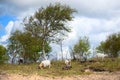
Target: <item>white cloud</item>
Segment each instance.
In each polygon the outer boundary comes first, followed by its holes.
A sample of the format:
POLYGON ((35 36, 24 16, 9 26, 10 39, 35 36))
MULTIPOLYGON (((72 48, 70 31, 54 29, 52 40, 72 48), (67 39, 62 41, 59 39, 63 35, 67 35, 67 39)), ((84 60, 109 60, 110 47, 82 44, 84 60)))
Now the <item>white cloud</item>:
POLYGON ((31 5, 40 3, 40 0, 16 0, 18 1, 15 0, 11 0, 11 2, 17 5, 23 6, 26 5, 31 5))
POLYGON ((17 30, 23 31, 23 27, 24 28, 21 20, 16 20, 18 21, 14 21, 14 23, 13 27, 12 32, 15 32, 17 30))
POLYGON ((5 29, 7 34, 10 35, 11 32, 13 27, 14 23, 13 21, 10 21, 6 27, 5 29))
MULTIPOLYGON (((42 6, 44 7, 50 4, 50 3, 54 3, 59 2, 62 4, 66 4, 72 7, 73 8, 75 8, 78 12, 78 16, 84 16, 98 18, 109 18, 113 17, 117 16, 116 17, 120 16, 120 1, 118 0, 70 0, 72 1, 68 0, 16 0, 18 1, 14 0, 6 0, 6 1, 4 0, 2 4, 5 4, 3 5, 2 5, 1 10, 5 10, 1 12, 6 12, 9 14, 18 15, 16 16, 20 15, 25 12, 31 10, 29 11, 33 11, 36 10, 42 6)), ((27 13, 26 14, 27 16, 27 13)))
MULTIPOLYGON (((23 30, 23 26, 21 25, 21 21, 9 21, 9 22, 5 28, 5 33, 6 31, 5 35, 3 35, 0 39, 0 43, 5 43, 6 43, 6 42, 10 36, 12 32, 16 31, 17 30, 23 30)), ((7 44, 5 44, 5 45, 6 45, 7 44)))
POLYGON ((6 33, 6 35, 2 36, 0 40, 0 42, 2 42, 6 41, 9 37, 13 27, 13 23, 14 25, 13 21, 10 21, 6 27, 5 29, 6 33))
POLYGON ((16 0, 6 0, 6 2, 3 1, 5 5, 0 6, 0 8, 2 12, 0 12, 2 14, 11 14, 16 16, 18 20, 13 22, 9 22, 9 27, 6 27, 6 31, 7 31, 6 35, 2 37, 2 41, 5 41, 10 33, 12 29, 14 31, 17 29, 21 28, 20 30, 22 30, 22 27, 20 24, 25 16, 32 15, 36 10, 42 6, 45 7, 51 3, 60 2, 60 3, 69 5, 72 8, 74 8, 79 12, 73 16, 75 16, 74 21, 72 21, 68 24, 72 27, 72 31, 73 32, 69 33, 68 37, 64 42, 64 47, 68 47, 74 45, 81 35, 82 36, 88 36, 90 39, 91 45, 94 46, 98 45, 100 41, 105 40, 108 35, 112 33, 120 31, 120 0, 70 0, 72 1, 68 0, 16 0), (11 23, 11 27, 10 25, 11 23), (3 10, 5 11, 2 11, 3 10))
POLYGON ((119 25, 120 21, 120 18, 114 18, 110 20, 102 19, 91 18, 83 17, 77 17, 73 20, 75 21, 70 22, 70 23, 72 27, 73 32, 69 33, 69 38, 68 38, 64 41, 65 43, 64 45, 69 47, 70 46, 76 43, 79 38, 80 37, 84 36, 88 36, 91 44, 91 47, 96 47, 100 42, 105 40, 107 37, 109 35, 113 33, 118 32, 120 31, 120 23, 119 25))
POLYGON ((109 18, 117 15, 115 14, 118 14, 120 9, 120 1, 118 0, 77 0, 73 1, 70 1, 68 2, 71 6, 72 7, 76 8, 78 11, 79 15, 84 16, 90 17, 94 17, 95 19, 95 17, 99 18, 97 17, 102 18, 109 18))

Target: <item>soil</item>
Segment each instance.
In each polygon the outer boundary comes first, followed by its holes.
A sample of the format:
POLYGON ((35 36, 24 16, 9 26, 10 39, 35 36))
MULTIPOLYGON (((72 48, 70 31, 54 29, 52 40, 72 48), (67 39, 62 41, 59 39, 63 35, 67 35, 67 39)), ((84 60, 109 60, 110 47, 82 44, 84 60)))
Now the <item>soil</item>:
POLYGON ((100 73, 95 73, 87 75, 82 75, 68 76, 63 76, 65 77, 59 76, 60 77, 56 76, 58 77, 54 76, 55 77, 49 76, 42 76, 37 74, 31 75, 16 74, 12 74, 2 73, 0 75, 0 80, 120 80, 120 72, 109 72, 111 73, 107 72, 102 72, 100 73))

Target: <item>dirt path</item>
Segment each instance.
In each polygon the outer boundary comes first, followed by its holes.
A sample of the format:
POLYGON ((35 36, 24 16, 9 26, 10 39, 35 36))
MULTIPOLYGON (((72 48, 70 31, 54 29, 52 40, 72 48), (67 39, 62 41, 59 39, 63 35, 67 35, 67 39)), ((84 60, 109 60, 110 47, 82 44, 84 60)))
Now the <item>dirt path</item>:
POLYGON ((120 80, 120 72, 113 72, 111 73, 96 73, 88 75, 83 75, 73 76, 59 77, 51 77, 45 76, 47 77, 38 75, 37 74, 33 75, 28 75, 14 74, 4 74, 6 73, 0 74, 0 80, 120 80))

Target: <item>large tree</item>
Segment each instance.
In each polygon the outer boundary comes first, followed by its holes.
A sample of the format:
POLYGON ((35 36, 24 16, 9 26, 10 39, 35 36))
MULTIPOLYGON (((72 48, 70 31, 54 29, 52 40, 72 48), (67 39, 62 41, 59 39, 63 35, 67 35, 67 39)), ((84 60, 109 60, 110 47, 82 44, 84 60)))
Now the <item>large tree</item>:
POLYGON ((85 60, 86 62, 87 58, 88 53, 87 53, 90 48, 89 38, 87 37, 83 37, 81 38, 80 38, 78 42, 74 45, 74 53, 79 54, 80 58, 85 60))
POLYGON ((68 21, 71 21, 73 17, 72 14, 72 13, 76 11, 68 6, 59 4, 58 2, 57 4, 53 5, 51 4, 45 8, 41 7, 43 8, 41 8, 37 11, 36 12, 33 16, 30 17, 25 19, 24 22, 24 26, 25 24, 26 31, 30 32, 33 36, 37 36, 41 38, 42 40, 42 50, 44 51, 42 51, 44 55, 44 59, 46 54, 45 51, 45 45, 51 43, 51 42, 55 42, 59 40, 59 37, 56 37, 60 35, 63 37, 65 36, 67 32, 70 32, 70 27, 69 27, 66 25, 68 21))
POLYGON ((97 50, 104 52, 106 55, 107 53, 109 57, 118 57, 120 54, 120 32, 118 33, 116 33, 109 35, 105 41, 100 43, 100 44, 97 48, 97 50))

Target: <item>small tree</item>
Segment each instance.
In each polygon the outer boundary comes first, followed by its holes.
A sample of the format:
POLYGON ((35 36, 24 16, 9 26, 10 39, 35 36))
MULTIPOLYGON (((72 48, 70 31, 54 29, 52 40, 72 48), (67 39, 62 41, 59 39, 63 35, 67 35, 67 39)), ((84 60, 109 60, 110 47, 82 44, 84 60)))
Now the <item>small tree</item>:
POLYGON ((12 56, 12 63, 16 62, 15 61, 15 59, 18 53, 19 55, 23 49, 22 45, 19 41, 19 35, 22 33, 19 31, 15 31, 17 32, 12 33, 9 39, 9 44, 7 46, 7 53, 12 56))
POLYGON ((78 42, 74 45, 74 52, 78 54, 79 54, 80 58, 85 60, 86 62, 87 58, 87 51, 89 50, 90 46, 88 37, 82 37, 84 38, 80 38, 78 42))
POLYGON ((4 46, 0 45, 0 63, 4 62, 5 60, 6 48, 4 46))
POLYGON ((72 20, 73 16, 72 15, 73 12, 75 12, 75 10, 70 8, 69 6, 59 4, 51 5, 51 4, 45 8, 41 7, 43 8, 41 8, 37 11, 36 12, 34 15, 34 16, 29 17, 29 18, 24 20, 24 24, 26 28, 26 30, 32 34, 33 36, 37 36, 41 38, 42 40, 42 51, 44 55, 44 59, 46 54, 45 51, 45 45, 55 41, 58 40, 58 37, 55 37, 60 35, 58 34, 62 35, 63 38, 64 36, 67 32, 70 32, 70 26, 69 28, 66 24, 67 22, 72 20))
POLYGON ((104 52, 106 55, 107 53, 109 57, 118 57, 120 53, 119 54, 120 48, 120 33, 116 33, 109 35, 105 41, 100 43, 100 44, 97 48, 98 50, 104 52))

